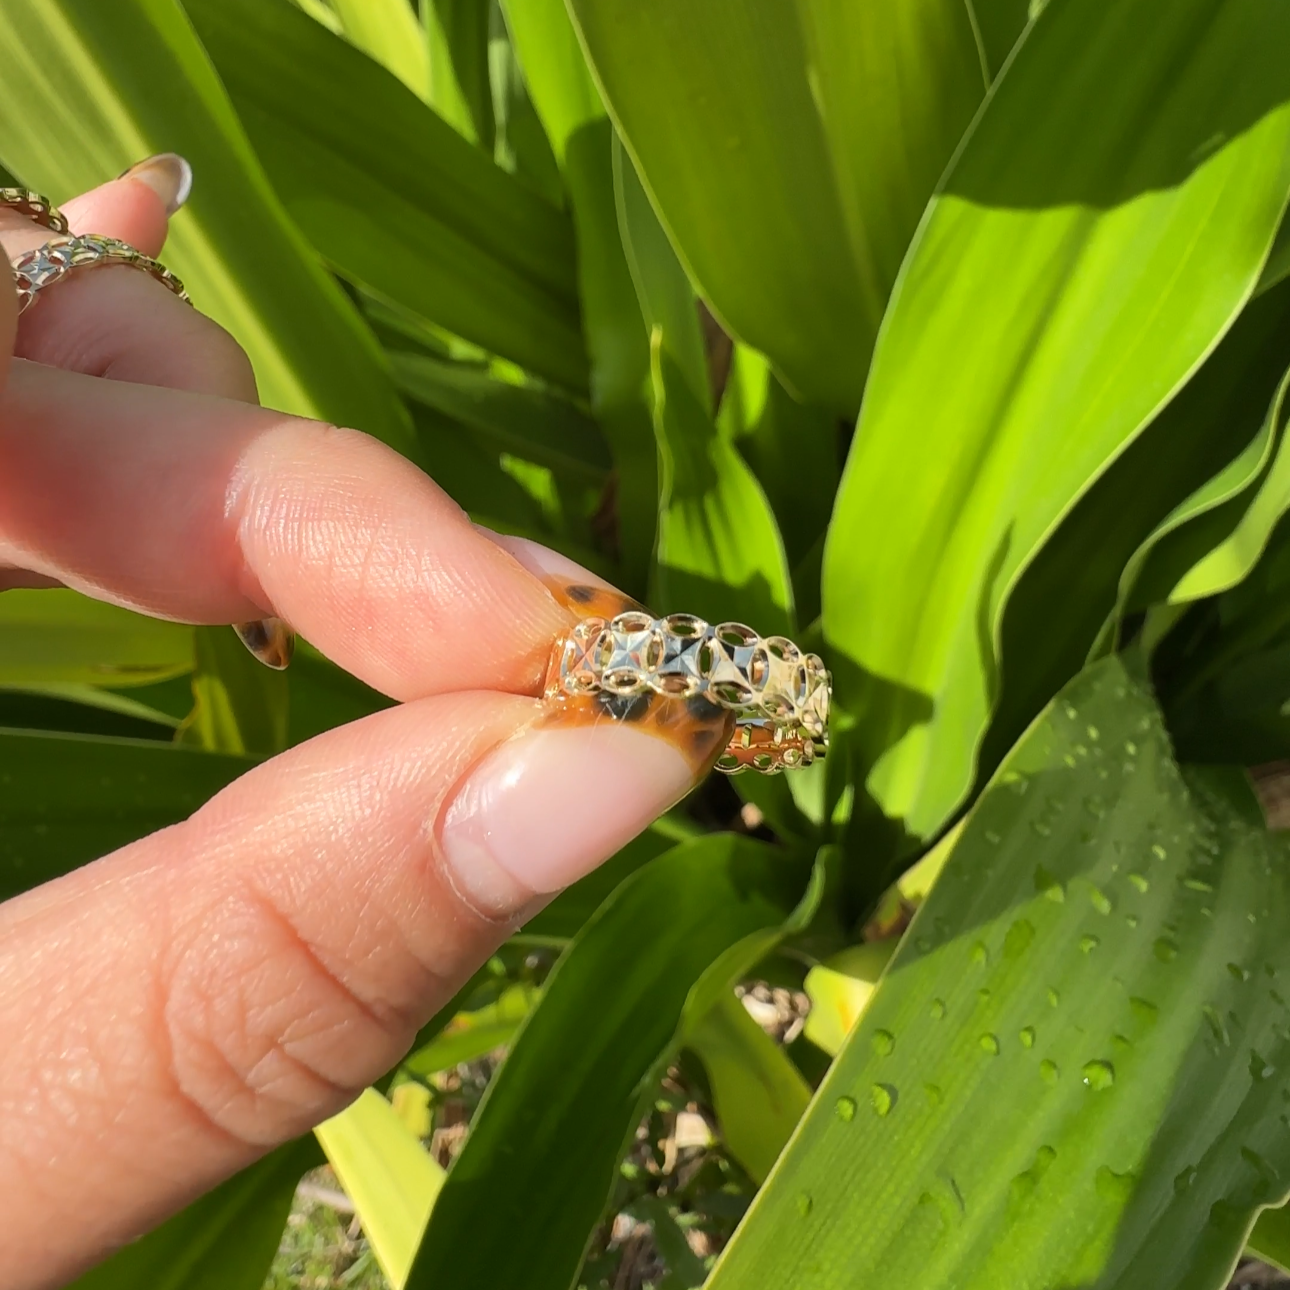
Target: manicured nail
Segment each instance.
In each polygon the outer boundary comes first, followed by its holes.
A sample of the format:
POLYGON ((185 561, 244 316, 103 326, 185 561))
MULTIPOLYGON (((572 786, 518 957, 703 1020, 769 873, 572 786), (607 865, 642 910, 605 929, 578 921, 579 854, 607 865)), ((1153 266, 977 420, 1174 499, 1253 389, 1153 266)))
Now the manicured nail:
POLYGON ((528 571, 548 583, 583 583, 611 589, 611 584, 572 560, 557 552, 532 540, 498 533, 476 524, 476 530, 507 551, 528 571))
POLYGON ((258 661, 275 670, 283 670, 288 666, 294 653, 295 633, 282 619, 269 617, 264 619, 235 624, 234 629, 244 645, 258 661))
POLYGON ((471 772, 444 814, 440 835, 443 861, 453 883, 478 909, 501 916, 514 912, 518 892, 545 895, 561 890, 609 857, 691 789, 695 776, 680 752, 665 740, 624 725, 606 722, 593 726, 566 728, 534 727, 496 749, 471 772))
POLYGON ((156 192, 165 205, 167 215, 172 215, 182 207, 189 198, 193 181, 192 168, 186 159, 176 153, 168 152, 151 156, 127 169, 119 178, 131 178, 141 181, 156 192))

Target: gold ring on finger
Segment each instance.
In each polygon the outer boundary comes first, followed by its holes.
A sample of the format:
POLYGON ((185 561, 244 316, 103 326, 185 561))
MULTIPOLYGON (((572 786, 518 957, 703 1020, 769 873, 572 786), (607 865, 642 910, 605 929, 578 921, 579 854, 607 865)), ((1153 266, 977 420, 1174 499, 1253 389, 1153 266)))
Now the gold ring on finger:
POLYGON ((66 234, 70 232, 68 221, 59 209, 44 195, 22 187, 0 187, 0 209, 7 209, 25 217, 56 234, 66 234))
POLYGON ((33 304, 40 291, 62 280, 75 270, 119 264, 142 270, 165 286, 182 300, 191 303, 181 281, 158 261, 144 254, 123 241, 103 235, 90 233, 68 237, 58 237, 16 257, 12 262, 18 297, 18 311, 20 315, 33 304))

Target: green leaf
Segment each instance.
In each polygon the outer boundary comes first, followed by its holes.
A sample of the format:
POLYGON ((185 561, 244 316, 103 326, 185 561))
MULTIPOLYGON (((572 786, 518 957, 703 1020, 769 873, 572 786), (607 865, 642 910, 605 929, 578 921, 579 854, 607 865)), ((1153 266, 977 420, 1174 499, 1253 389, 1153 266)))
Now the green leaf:
MULTIPOLYGON (((407 1285, 443 1290, 523 1284, 527 1290, 570 1286, 610 1190, 619 1161, 662 1064, 676 1047, 682 1014, 693 986, 720 961, 726 990, 751 963, 733 948, 756 933, 779 934, 806 884, 806 871, 765 846, 729 835, 713 835, 670 851, 623 884, 571 944, 548 979, 542 1001, 530 1016, 481 1104, 465 1147, 448 1175, 407 1285)), ((765 947, 759 936, 753 954, 765 947)))
POLYGON ((522 983, 505 989, 495 1001, 473 1011, 460 1011, 434 1039, 410 1053, 403 1061, 402 1069, 423 1078, 441 1071, 449 1070, 464 1062, 474 1061, 511 1042, 516 1032, 540 997, 540 990, 522 983))
POLYGON ((760 1028, 733 994, 724 995, 685 1038, 685 1044, 699 1056, 708 1075, 723 1141, 731 1154, 757 1183, 763 1182, 804 1112, 810 1099, 811 1089, 781 1047, 760 1028))
POLYGON ((1259 1217, 1248 1239, 1247 1252, 1285 1271, 1290 1265, 1290 1206, 1283 1205, 1276 1208, 1265 1210, 1259 1217))
POLYGON ((11 686, 0 689, 0 726, 6 727, 75 733, 111 735, 146 739, 171 740, 180 720, 124 693, 76 683, 48 683, 26 686, 11 686))
MULTIPOLYGON (((1120 579, 1118 615, 1164 603, 1178 604, 1223 590, 1248 572, 1280 514, 1285 466, 1280 463, 1286 362, 1285 329, 1290 322, 1290 283, 1253 300, 1198 373, 1135 446, 1153 452, 1151 465, 1157 478, 1162 473, 1188 490, 1141 544, 1120 579), (1164 444, 1171 449, 1161 470, 1164 444)), ((1153 475, 1144 460, 1138 472, 1147 487, 1153 475)))
MULTIPOLYGON (((795 402, 774 375, 766 358, 742 345, 736 345, 717 420, 718 429, 735 444, 750 465, 769 500, 781 531, 789 563, 796 568, 823 537, 840 476, 841 452, 838 421, 829 411, 795 402)), ((814 588, 809 588, 810 599, 818 603, 818 561, 814 588)), ((816 616, 803 614, 803 622, 816 616)), ((804 590, 798 583, 798 596, 804 590)))
POLYGON ((579 479, 602 483, 611 463, 608 447, 596 423, 572 401, 552 392, 498 378, 486 368, 397 350, 389 355, 397 383, 404 394, 479 432, 492 446, 579 479))
POLYGON ((228 783, 256 763, 251 759, 188 749, 152 741, 0 730, 0 901, 52 879, 151 832, 184 819, 228 783))
POLYGON ((339 20, 340 29, 348 40, 396 76, 419 97, 432 103, 430 51, 409 0, 330 0, 331 8, 339 20))
POLYGON ((312 1135, 287 1143, 218 1186, 159 1227, 127 1245, 73 1283, 72 1290, 226 1290, 261 1290, 279 1245, 297 1185, 304 1173, 324 1162, 312 1135))
MULTIPOLYGON (((252 358, 262 399, 268 406, 361 428, 406 451, 412 446, 407 420, 372 337, 275 200, 214 71, 176 0, 126 0, 106 6, 94 0, 14 0, 0 12, 0 57, 9 69, 0 86, 0 154, 22 181, 60 200, 100 184, 150 153, 174 149, 189 159, 196 178, 191 200, 173 222, 165 262, 183 279, 196 305, 229 330, 252 358), (51 130, 60 142, 50 147, 51 130)), ((293 9, 292 14, 311 28, 316 25, 293 9)))
POLYGON ((1151 693, 1114 657, 1083 673, 1038 721, 976 806, 957 844, 796 1134, 711 1279, 712 1290, 757 1286, 917 1285, 921 1287, 1074 1286, 1103 1290, 1148 1284, 1202 1290, 1225 1283, 1259 1208, 1284 1200, 1290 1176, 1283 1081, 1273 1076, 1290 1061, 1284 982, 1290 971, 1290 860, 1286 838, 1267 833, 1244 775, 1231 769, 1178 770, 1151 693))
MULTIPOLYGON (((824 624, 842 704, 858 720, 854 740, 872 797, 915 838, 934 834, 972 785, 974 758, 997 696, 1000 622, 1017 579, 1063 516, 1141 431, 1216 343, 1249 295, 1275 233, 1290 184, 1290 70, 1274 52, 1290 35, 1290 14, 1256 0, 1187 0, 1163 10, 1152 0, 1054 0, 1019 46, 921 225, 886 320, 830 529, 824 563, 824 624), (910 470, 910 443, 935 470, 910 470)), ((1063 644, 1046 626, 1027 646, 1037 652, 1063 644)))
POLYGON ((316 1136, 345 1191, 353 1201, 377 1260, 394 1290, 403 1288, 422 1232, 444 1181, 444 1170, 407 1129, 387 1099, 369 1087, 343 1112, 315 1127, 316 1136))
POLYGON ((589 364, 591 409, 609 442, 615 465, 614 505, 623 589, 643 599, 654 549, 657 512, 657 456, 651 424, 649 397, 650 368, 649 341, 620 237, 612 170, 613 133, 562 0, 503 0, 507 22, 534 106, 544 125, 564 177, 577 230, 578 279, 589 364))
POLYGON ((0 597, 0 685, 67 684, 125 686, 149 684, 191 671, 194 665, 193 627, 158 620, 64 589, 29 590, 13 588, 0 597))
POLYGON ((269 756, 285 748, 288 742, 288 675, 260 664, 243 645, 234 632, 226 627, 199 627, 195 630, 196 664, 192 683, 195 702, 193 711, 180 728, 177 741, 219 752, 255 756, 269 756))
POLYGON ((968 7, 980 38, 981 51, 986 72, 991 80, 998 76, 1005 62, 1024 30, 1032 12, 1036 12, 1045 6, 1046 0, 968 0, 968 7))
POLYGON ((491 154, 494 146, 494 118, 489 59, 490 17, 493 11, 491 0, 421 0, 421 13, 429 55, 430 103, 437 113, 466 138, 491 154))
POLYGON ((980 781, 998 762, 1052 694, 1081 669, 1089 657, 1110 648, 1127 612, 1166 598, 1171 587, 1240 523, 1272 441, 1268 409, 1286 369, 1285 329, 1290 323, 1289 287, 1252 301, 1183 389, 1074 504, 1021 575, 1005 607, 998 656, 1004 659, 1001 694, 981 756, 980 781))
POLYGON ((789 633, 793 617, 791 581, 777 527, 764 493, 739 453, 720 434, 664 346, 661 329, 655 329, 652 351, 655 431, 659 447, 661 478, 655 605, 659 612, 691 612, 714 621, 744 621, 763 634, 789 633))
POLYGON ((325 731, 395 705, 394 701, 376 691, 325 658, 305 641, 298 640, 295 654, 289 670, 288 743, 294 745, 325 731))
POLYGON ((889 290, 925 202, 985 89, 968 10, 957 0, 925 0, 902 6, 847 4, 839 0, 692 3, 670 0, 644 7, 626 0, 572 0, 571 7, 594 71, 626 145, 692 278, 729 332, 768 355, 791 390, 837 411, 853 413, 859 405, 869 355, 889 290))
POLYGON ((791 581, 774 516, 752 472, 714 423, 704 349, 693 292, 645 197, 635 172, 615 145, 615 187, 621 233, 645 321, 651 328, 653 415, 660 465, 659 521, 653 601, 661 612, 682 611, 700 614, 714 621, 746 621, 765 634, 788 632, 792 619, 791 581))
POLYGON ((497 167, 383 69, 282 0, 187 0, 186 7, 224 82, 280 200, 324 259, 343 276, 425 318, 572 389, 585 388, 586 372, 574 280, 574 244, 569 218, 497 167), (347 87, 342 98, 330 91, 337 84, 347 87))

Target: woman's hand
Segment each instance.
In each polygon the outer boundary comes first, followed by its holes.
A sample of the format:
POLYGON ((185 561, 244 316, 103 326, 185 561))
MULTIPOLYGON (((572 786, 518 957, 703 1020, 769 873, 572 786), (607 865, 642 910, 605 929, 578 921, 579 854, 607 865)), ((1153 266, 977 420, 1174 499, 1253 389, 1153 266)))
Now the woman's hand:
MULTIPOLYGON (((254 769, 186 820, 0 907, 0 1193, 7 1220, 6 1264, 20 1288, 58 1284, 280 1142, 334 1113, 399 1059, 419 1027, 523 917, 605 858, 689 789, 700 767, 660 736, 608 721, 564 727, 544 721, 538 695, 550 644, 572 619, 551 588, 589 576, 542 547, 488 537, 424 474, 372 438, 259 409, 247 359, 225 333, 143 273, 121 266, 77 273, 47 290, 18 324, 12 290, 0 290, 0 586, 61 584, 154 615, 207 624, 281 615, 335 661, 404 705, 329 732, 254 769)), ((75 231, 108 233, 156 255, 184 184, 184 168, 165 157, 66 206, 75 231)), ((45 240, 45 230, 4 212, 0 239, 11 256, 45 240)))

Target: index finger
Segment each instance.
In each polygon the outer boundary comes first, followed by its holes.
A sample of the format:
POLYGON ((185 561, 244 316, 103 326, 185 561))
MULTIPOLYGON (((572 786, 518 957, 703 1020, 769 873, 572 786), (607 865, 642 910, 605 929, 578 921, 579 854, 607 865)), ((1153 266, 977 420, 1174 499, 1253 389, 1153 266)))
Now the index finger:
POLYGON ((92 595, 161 617, 200 623, 226 623, 273 615, 284 618, 339 665, 397 700, 471 688, 537 694, 551 641, 573 620, 536 576, 472 526, 464 512, 418 468, 369 436, 288 416, 236 401, 84 376, 16 360, 0 402, 0 562, 48 576, 92 595))

